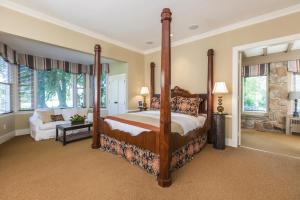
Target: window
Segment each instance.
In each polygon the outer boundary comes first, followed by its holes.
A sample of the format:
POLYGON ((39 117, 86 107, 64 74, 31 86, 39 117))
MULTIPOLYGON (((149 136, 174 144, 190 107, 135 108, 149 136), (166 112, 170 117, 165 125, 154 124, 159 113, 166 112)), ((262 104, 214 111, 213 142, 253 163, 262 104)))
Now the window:
POLYGON ((58 69, 54 70, 48 71, 37 71, 37 81, 38 79, 37 88, 37 107, 39 108, 52 107, 58 107, 62 108, 69 107, 73 107, 73 78, 71 73, 68 73, 58 69))
POLYGON ((243 80, 243 111, 246 112, 267 112, 267 76, 256 76, 254 77, 244 77, 243 80))
POLYGON ((94 107, 94 101, 95 91, 95 87, 94 80, 95 80, 93 75, 90 75, 89 80, 89 88, 90 86, 89 90, 89 94, 90 92, 89 97, 90 97, 89 102, 90 107, 94 107))
MULTIPOLYGON (((300 74, 298 74, 294 73, 293 78, 293 84, 292 88, 293 86, 292 90, 295 91, 299 91, 300 93, 300 74)), ((300 104, 298 100, 297 110, 299 111, 300 109, 300 104)), ((293 109, 294 107, 294 101, 293 103, 293 109)))
POLYGON ((85 75, 83 74, 79 74, 75 75, 76 77, 76 101, 77 107, 83 107, 87 106, 85 104, 85 90, 86 82, 85 75))
MULTIPOLYGON (((101 94, 101 108, 106 108, 107 106, 107 73, 102 73, 101 76, 101 94)), ((93 107, 94 105, 94 101, 95 87, 94 76, 90 76, 90 106, 93 107)))
POLYGON ((294 79, 293 83, 294 81, 294 87, 293 85, 294 91, 300 91, 300 74, 294 74, 294 79))
POLYGON ((9 63, 5 61, 1 56, 0 59, 0 114, 12 112, 12 69, 9 63))
POLYGON ((101 108, 106 108, 107 106, 107 75, 106 73, 102 73, 101 78, 101 84, 100 89, 101 87, 101 94, 100 92, 101 96, 101 108))
POLYGON ((21 65, 18 68, 18 80, 19 108, 20 111, 31 110, 35 109, 34 108, 34 88, 33 90, 34 84, 34 74, 33 70, 25 66, 21 65))

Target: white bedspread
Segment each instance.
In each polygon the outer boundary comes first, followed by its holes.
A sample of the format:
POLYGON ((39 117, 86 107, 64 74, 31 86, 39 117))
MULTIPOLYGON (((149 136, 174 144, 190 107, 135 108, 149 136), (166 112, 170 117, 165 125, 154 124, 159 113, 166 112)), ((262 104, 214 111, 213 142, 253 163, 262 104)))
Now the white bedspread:
MULTIPOLYGON (((192 116, 184 114, 171 112, 171 120, 179 124, 182 128, 184 132, 184 134, 186 134, 190 131, 200 127, 203 127, 204 124, 206 119, 206 115, 200 115, 197 117, 192 116)), ((112 129, 117 129, 122 131, 127 132, 134 136, 146 131, 150 131, 150 130, 131 125, 113 120, 109 119, 105 119, 105 121, 109 124, 112 129)), ((142 111, 144 112, 131 113, 129 114, 138 115, 146 115, 146 116, 155 118, 159 119, 160 115, 160 111, 142 111)))

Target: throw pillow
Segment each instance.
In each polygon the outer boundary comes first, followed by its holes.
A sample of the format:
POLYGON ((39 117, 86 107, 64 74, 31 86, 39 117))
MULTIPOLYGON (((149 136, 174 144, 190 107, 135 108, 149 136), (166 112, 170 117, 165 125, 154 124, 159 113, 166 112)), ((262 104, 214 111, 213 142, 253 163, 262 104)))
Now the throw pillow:
POLYGON ((160 98, 156 97, 152 97, 150 107, 151 110, 159 110, 160 108, 160 98))
POLYGON ((177 97, 177 102, 176 111, 182 113, 194 116, 198 116, 199 104, 200 103, 199 98, 193 98, 181 97, 177 97))
POLYGON ((171 112, 175 112, 176 111, 177 101, 177 97, 172 97, 171 100, 171 112))
POLYGON ((45 111, 37 111, 37 114, 39 118, 44 123, 48 123, 52 121, 51 116, 51 115, 55 115, 54 114, 53 110, 49 110, 45 111))
POLYGON ((63 114, 58 114, 60 115, 52 115, 50 116, 52 121, 65 121, 62 115, 63 114))

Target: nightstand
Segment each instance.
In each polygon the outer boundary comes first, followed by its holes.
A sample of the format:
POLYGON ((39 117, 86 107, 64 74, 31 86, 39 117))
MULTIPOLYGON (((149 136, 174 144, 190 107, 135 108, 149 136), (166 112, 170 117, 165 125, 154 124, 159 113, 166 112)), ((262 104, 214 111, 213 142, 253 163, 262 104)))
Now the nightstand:
POLYGON ((148 108, 146 107, 139 107, 137 108, 141 111, 147 111, 148 108))
POLYGON ((212 135, 213 147, 216 149, 225 149, 225 116, 228 114, 222 113, 215 113, 213 114, 212 127, 212 135))

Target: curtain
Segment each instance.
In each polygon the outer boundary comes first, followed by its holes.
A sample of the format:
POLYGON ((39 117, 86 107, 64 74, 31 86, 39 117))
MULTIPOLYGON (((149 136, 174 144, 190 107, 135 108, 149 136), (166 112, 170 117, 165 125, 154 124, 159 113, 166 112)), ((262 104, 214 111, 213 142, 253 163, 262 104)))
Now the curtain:
POLYGON ((76 63, 72 63, 68 61, 55 60, 50 58, 45 58, 31 55, 23 54, 18 54, 18 60, 20 65, 24 65, 32 69, 36 70, 49 71, 55 69, 60 69, 68 73, 81 74, 92 74, 92 66, 85 65, 76 63))
POLYGON ((16 51, 12 49, 8 46, 5 44, 1 42, 0 43, 0 56, 6 61, 7 61, 12 64, 17 64, 17 55, 16 51))
POLYGON ((267 76, 269 71, 269 64, 259 64, 257 65, 253 65, 243 66, 242 69, 242 76, 244 77, 248 77, 263 76, 267 76))
POLYGON ((300 73, 300 59, 292 61, 288 61, 288 70, 289 72, 300 73))

